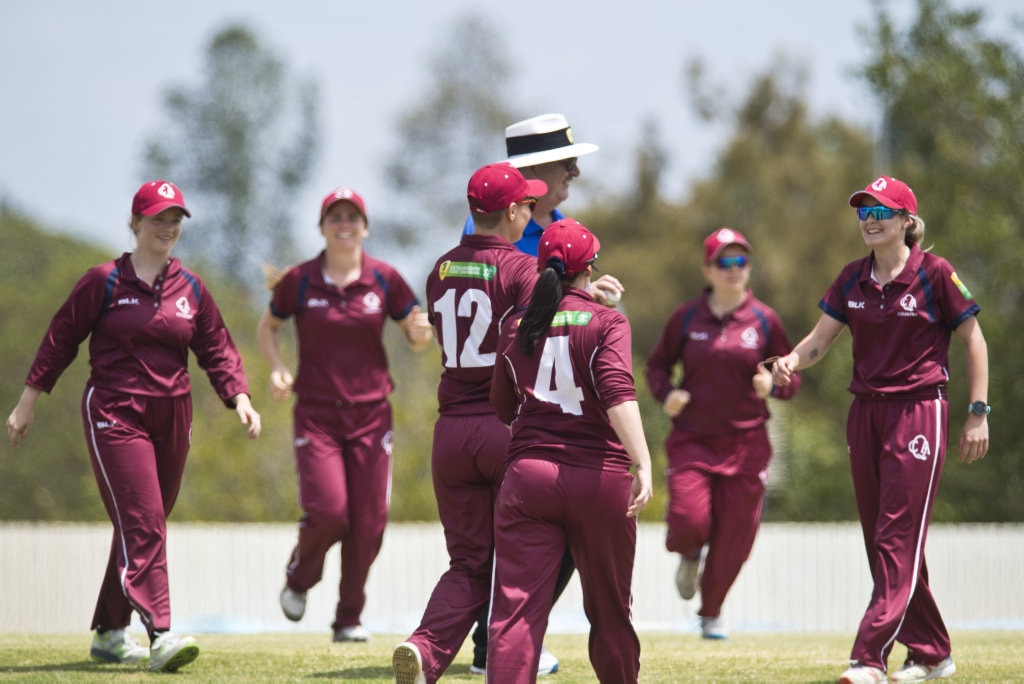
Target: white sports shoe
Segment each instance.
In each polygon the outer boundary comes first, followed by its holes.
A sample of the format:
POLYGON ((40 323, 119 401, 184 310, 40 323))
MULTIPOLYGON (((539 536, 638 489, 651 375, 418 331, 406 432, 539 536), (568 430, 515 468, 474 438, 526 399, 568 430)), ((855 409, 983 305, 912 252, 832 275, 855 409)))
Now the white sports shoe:
POLYGON ((559 667, 559 660, 545 648, 542 646, 540 654, 538 669, 538 675, 542 675, 553 674, 557 672, 559 667))
POLYGON ((877 668, 861 665, 854 663, 841 676, 839 680, 839 684, 870 684, 883 683, 887 681, 885 672, 877 668))
POLYGON ((115 663, 135 663, 149 658, 150 653, 148 649, 140 644, 122 629, 113 629, 101 633, 97 630, 94 635, 90 651, 90 655, 93 660, 115 663))
POLYGON ((700 577, 701 561, 704 554, 700 554, 696 559, 690 559, 680 553, 680 563, 676 573, 675 580, 678 592, 681 598, 685 600, 690 600, 696 595, 700 577))
POLYGON ((728 633, 724 621, 720 616, 712 617, 705 617, 701 616, 701 634, 703 639, 712 640, 724 640, 728 638, 728 633))
POLYGON ((393 654, 393 671, 396 684, 426 684, 426 678, 423 672, 422 659, 418 649, 413 643, 405 642, 397 646, 393 654))
POLYGON ((891 675, 892 681, 905 682, 918 682, 952 677, 956 670, 956 666, 951 657, 947 655, 945 659, 931 665, 913 662, 908 660, 901 669, 891 675))
POLYGON ((361 625, 351 625, 340 628, 334 632, 333 642, 368 642, 372 636, 367 629, 361 625))
MULTIPOLYGON (((557 673, 559 667, 559 660, 542 645, 538 667, 538 676, 557 673)), ((485 668, 480 668, 475 665, 471 665, 469 670, 471 674, 482 675, 486 673, 485 668)))
POLYGON ((150 667, 151 671, 173 672, 195 660, 199 654, 199 649, 193 637, 189 636, 180 636, 170 632, 160 633, 152 643, 150 649, 150 667))
POLYGON ((304 615, 306 607, 306 594, 293 591, 286 586, 280 592, 279 603, 284 614, 289 620, 297 622, 301 620, 304 615))

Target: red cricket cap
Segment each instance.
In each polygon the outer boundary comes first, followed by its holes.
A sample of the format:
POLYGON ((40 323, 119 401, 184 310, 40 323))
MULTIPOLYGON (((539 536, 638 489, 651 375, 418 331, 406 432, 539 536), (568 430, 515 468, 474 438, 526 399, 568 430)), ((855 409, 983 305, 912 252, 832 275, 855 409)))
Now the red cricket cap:
POLYGON ((346 201, 352 203, 359 211, 363 215, 364 220, 368 220, 365 202, 363 198, 352 189, 343 186, 336 189, 326 195, 323 199, 321 204, 320 219, 321 223, 328 210, 336 203, 342 201, 346 201))
POLYGON ((590 261, 596 257, 600 248, 600 241, 583 224, 572 218, 564 218, 549 225, 541 235, 538 248, 538 270, 542 271, 552 265, 558 270, 557 262, 561 264, 563 272, 574 275, 583 271, 590 261))
POLYGON ((915 194, 907 184, 897 179, 886 176, 880 176, 866 186, 863 190, 853 193, 849 199, 850 206, 856 207, 861 206, 862 200, 867 196, 872 197, 888 208, 905 210, 912 214, 917 214, 917 202, 915 194))
POLYGON ((545 182, 537 179, 527 180, 518 169, 505 162, 500 162, 481 167, 470 178, 467 189, 467 196, 471 212, 480 213, 489 213, 503 210, 514 203, 530 199, 536 199, 546 194, 548 188, 545 182))
POLYGON ((143 184, 135 194, 132 204, 132 215, 139 215, 152 216, 172 207, 180 207, 184 212, 185 216, 192 217, 185 204, 182 193, 176 186, 169 182, 161 180, 155 180, 143 184))
POLYGON ((737 231, 727 227, 721 227, 712 233, 705 239, 703 244, 704 250, 704 263, 708 264, 715 260, 726 247, 735 244, 743 247, 749 253, 751 250, 751 245, 743 235, 737 231))

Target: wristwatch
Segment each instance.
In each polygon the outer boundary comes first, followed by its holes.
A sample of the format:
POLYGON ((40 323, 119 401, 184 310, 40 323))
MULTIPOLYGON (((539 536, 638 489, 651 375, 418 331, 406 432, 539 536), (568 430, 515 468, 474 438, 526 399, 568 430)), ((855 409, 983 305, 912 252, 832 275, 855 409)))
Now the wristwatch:
POLYGON ((974 401, 969 406, 970 413, 979 416, 985 416, 989 414, 992 408, 985 401, 974 401))

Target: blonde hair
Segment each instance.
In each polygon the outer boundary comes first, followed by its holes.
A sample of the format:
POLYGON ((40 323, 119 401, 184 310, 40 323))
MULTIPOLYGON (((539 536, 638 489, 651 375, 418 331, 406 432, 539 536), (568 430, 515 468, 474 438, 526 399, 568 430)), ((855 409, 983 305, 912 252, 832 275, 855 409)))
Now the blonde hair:
POLYGON ((907 215, 912 224, 906 229, 905 236, 905 244, 909 246, 916 244, 921 245, 925 232, 926 227, 925 222, 922 218, 914 214, 908 212, 907 215))
POLYGON ((265 280, 264 284, 266 289, 272 291, 292 267, 287 267, 283 269, 279 269, 275 265, 268 261, 262 261, 261 267, 265 280))

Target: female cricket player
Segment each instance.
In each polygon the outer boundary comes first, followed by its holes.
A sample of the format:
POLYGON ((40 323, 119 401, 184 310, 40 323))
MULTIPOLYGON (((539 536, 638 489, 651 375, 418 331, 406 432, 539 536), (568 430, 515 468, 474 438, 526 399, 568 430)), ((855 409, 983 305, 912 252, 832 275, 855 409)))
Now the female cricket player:
POLYGON ((948 349, 954 333, 964 346, 968 390, 971 398, 959 442, 960 459, 970 463, 985 456, 989 442, 987 418, 988 361, 986 343, 976 317, 981 308, 946 260, 921 249, 925 223, 917 214, 917 197, 905 182, 883 175, 849 197, 870 255, 846 265, 818 304, 824 312, 811 332, 773 366, 773 380, 780 386, 789 382, 794 371, 816 364, 846 326, 852 331, 853 375, 849 390, 854 396, 848 415, 847 440, 854 488, 874 589, 854 642, 850 666, 838 681, 847 684, 885 681, 887 660, 896 640, 907 646, 908 656, 902 668, 888 677, 894 681, 919 681, 951 677, 955 672, 949 635, 930 589, 924 551, 930 517, 946 454, 949 417, 946 386, 950 379, 948 349))
POLYGON ((194 660, 200 652, 193 637, 172 633, 166 554, 166 520, 176 500, 191 440, 192 412, 188 358, 190 349, 222 401, 236 412, 252 439, 260 435, 260 416, 251 405, 243 363, 212 296, 200 278, 170 255, 180 237, 183 219, 191 216, 179 189, 168 181, 156 180, 143 184, 134 196, 130 226, 137 243, 134 251, 87 271, 53 319, 32 364, 21 399, 6 423, 13 446, 26 438, 34 419, 34 406, 40 394, 52 390, 63 371, 76 357, 80 344, 89 336, 91 373, 82 398, 82 419, 94 474, 114 530, 109 559, 92 623, 95 632, 90 653, 94 659, 116 663, 132 663, 149 658, 152 671, 174 671, 194 660), (126 631, 133 610, 137 612, 150 637, 150 649, 143 648, 126 631))
POLYGON ((561 551, 568 543, 580 575, 585 610, 591 625, 589 655, 599 682, 637 682, 641 647, 630 619, 631 586, 636 540, 636 516, 652 497, 651 463, 638 408, 632 374, 630 326, 622 313, 595 302, 587 290, 601 243, 577 220, 564 218, 547 227, 540 239, 537 261, 539 277, 526 312, 503 325, 503 343, 495 365, 490 397, 500 419, 512 427, 508 466, 495 506, 495 573, 487 665, 488 680, 500 682, 528 682, 536 679, 541 646, 560 566, 561 551))

